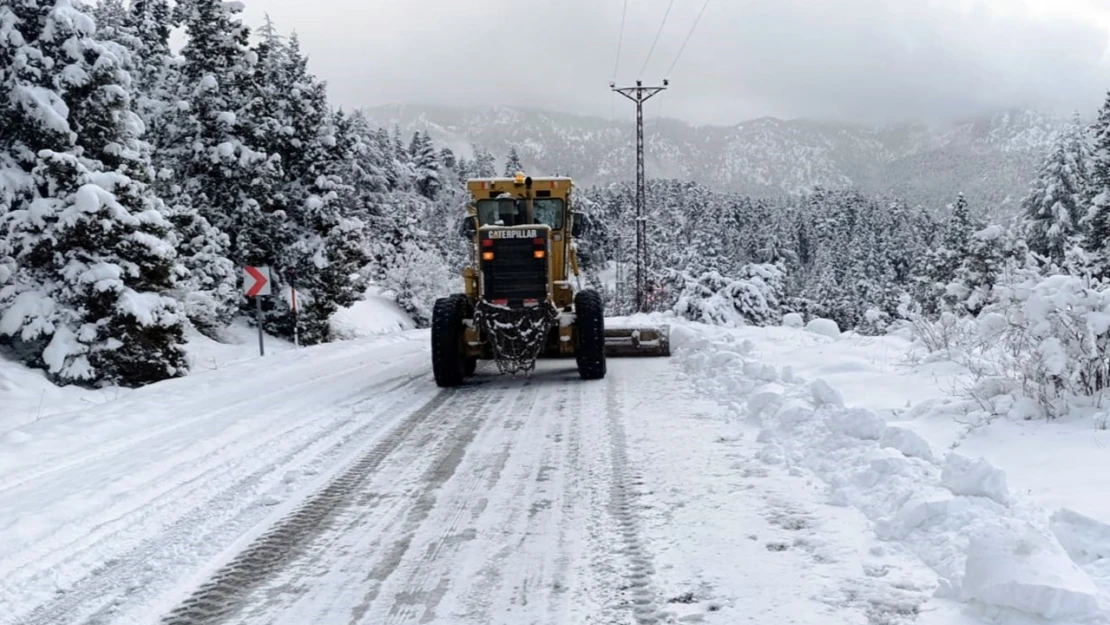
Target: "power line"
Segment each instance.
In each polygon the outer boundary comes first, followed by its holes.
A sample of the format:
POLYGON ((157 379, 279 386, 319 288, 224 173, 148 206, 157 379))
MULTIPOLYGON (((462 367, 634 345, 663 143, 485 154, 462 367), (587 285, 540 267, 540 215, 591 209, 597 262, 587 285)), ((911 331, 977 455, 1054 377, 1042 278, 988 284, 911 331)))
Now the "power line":
POLYGON ((670 67, 664 75, 669 76, 673 70, 692 36, 710 0, 705 0, 693 24, 670 67))
POLYGON ((642 76, 648 64, 669 16, 670 12, 675 0, 670 0, 661 24, 657 32, 648 54, 639 75, 642 76))
POLYGON ((620 59, 623 40, 623 32, 625 25, 627 10, 628 0, 624 0, 621 22, 618 38, 618 43, 612 79, 615 81, 619 67, 619 63, 620 59))

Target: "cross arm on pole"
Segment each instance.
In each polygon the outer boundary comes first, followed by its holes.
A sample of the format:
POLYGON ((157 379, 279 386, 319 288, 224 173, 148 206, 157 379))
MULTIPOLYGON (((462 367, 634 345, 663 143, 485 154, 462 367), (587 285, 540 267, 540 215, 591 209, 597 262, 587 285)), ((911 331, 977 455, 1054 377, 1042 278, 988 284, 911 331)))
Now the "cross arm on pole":
POLYGON ((612 87, 611 89, 615 92, 634 102, 642 102, 647 100, 668 88, 666 87, 612 87))

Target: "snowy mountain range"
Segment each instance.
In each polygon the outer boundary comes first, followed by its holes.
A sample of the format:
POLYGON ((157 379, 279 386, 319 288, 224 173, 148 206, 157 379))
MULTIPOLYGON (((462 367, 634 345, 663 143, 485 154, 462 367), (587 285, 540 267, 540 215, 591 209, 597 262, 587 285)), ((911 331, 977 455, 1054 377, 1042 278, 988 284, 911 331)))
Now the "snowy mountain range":
MULTIPOLYGON (((645 115, 648 176, 687 179, 754 196, 796 195, 816 186, 840 187, 855 186, 869 193, 892 193, 914 203, 941 209, 961 191, 976 210, 989 214, 1010 213, 1022 199, 1042 157, 1067 120, 1024 110, 1014 110, 940 125, 906 124, 870 127, 806 120, 787 121, 766 117, 730 126, 696 126, 676 120, 645 115)), ((366 109, 368 116, 379 125, 399 128, 406 136, 417 130, 427 131, 437 143, 467 156, 474 146, 490 151, 502 162, 510 147, 515 146, 527 170, 571 175, 587 186, 634 176, 634 124, 628 119, 615 120, 530 109, 500 107, 480 108, 392 105, 366 109)))

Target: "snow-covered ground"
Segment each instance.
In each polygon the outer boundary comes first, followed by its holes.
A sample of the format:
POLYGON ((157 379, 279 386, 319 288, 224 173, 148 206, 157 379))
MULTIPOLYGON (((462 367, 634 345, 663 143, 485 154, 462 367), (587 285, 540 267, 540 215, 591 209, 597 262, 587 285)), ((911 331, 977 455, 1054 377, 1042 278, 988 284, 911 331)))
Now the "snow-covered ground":
MULTIPOLYGON (((40 376, 0 360, 0 403, 17 407, 0 415, 0 616, 1 623, 451 623, 831 623, 838 624, 1105 623, 1110 602, 1110 535, 1105 432, 1088 424, 995 419, 976 428, 968 402, 951 396, 964 382, 964 370, 951 363, 916 364, 906 338, 839 336, 823 327, 722 329, 675 322, 670 359, 611 359, 607 379, 583 383, 570 360, 544 361, 531 378, 499 378, 488 365, 464 388, 443 392, 431 381, 427 331, 408 330, 401 312, 374 301, 344 320, 353 340, 302 349, 267 337, 267 357, 257 357, 257 336, 245 325, 232 328, 230 345, 192 337, 190 376, 129 392, 54 389, 40 376)), ((609 323, 655 323, 658 319, 633 318, 609 323)))
MULTIPOLYGON (((1110 606, 1110 433, 1088 420, 1045 422, 1013 417, 1004 410, 984 411, 980 401, 962 398, 972 375, 956 363, 940 361, 922 364, 909 339, 895 335, 876 338, 826 332, 823 327, 714 329, 682 324, 676 331, 677 356, 699 387, 725 407, 737 434, 754 436, 761 445, 757 456, 764 467, 778 467, 819 480, 825 502, 858 510, 869 518, 874 532, 892 549, 904 550, 929 566, 936 576, 931 589, 939 599, 962 600, 961 618, 982 618, 1010 623, 1107 621, 1110 606)), ((1019 403, 1008 397, 998 406, 1009 407, 1019 403)))
MULTIPOLYGON (((56 387, 39 371, 30 369, 0 356, 0 438, 16 427, 55 414, 69 412, 120 399, 130 393, 130 389, 115 387, 98 390, 83 389, 75 386, 56 387)), ((415 325, 393 300, 381 294, 377 287, 370 287, 364 300, 337 312, 331 319, 332 334, 343 339, 368 338, 412 329, 415 325)), ((257 330, 252 328, 243 320, 238 320, 222 332, 220 343, 192 330, 187 337, 187 358, 192 374, 216 370, 237 363, 257 359, 259 355, 257 330)), ((278 355, 296 348, 291 342, 266 335, 264 341, 266 354, 278 355)))
MULTIPOLYGON (((0 404, 5 408, 0 413, 0 438, 5 436, 20 437, 14 430, 20 426, 58 414, 79 411, 119 400, 133 393, 132 389, 116 387, 93 390, 72 386, 59 387, 50 382, 41 371, 29 369, 0 355, 0 404)), ((187 336, 187 357, 192 374, 215 371, 232 364, 257 359, 259 355, 257 331, 240 319, 222 332, 223 342, 218 342, 194 331, 187 336)), ((295 348, 292 343, 267 335, 264 340, 267 354, 277 355, 295 348)))

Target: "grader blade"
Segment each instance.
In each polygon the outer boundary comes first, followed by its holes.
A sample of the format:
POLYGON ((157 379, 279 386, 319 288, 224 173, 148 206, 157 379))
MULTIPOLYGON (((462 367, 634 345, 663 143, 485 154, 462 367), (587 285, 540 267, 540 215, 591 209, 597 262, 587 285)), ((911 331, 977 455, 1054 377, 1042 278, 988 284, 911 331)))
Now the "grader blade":
POLYGON ((605 353, 607 357, 670 357, 669 327, 650 327, 633 328, 611 327, 605 329, 605 353))

